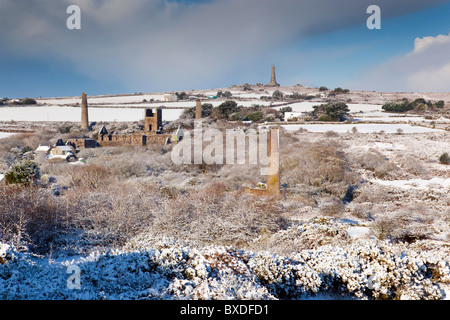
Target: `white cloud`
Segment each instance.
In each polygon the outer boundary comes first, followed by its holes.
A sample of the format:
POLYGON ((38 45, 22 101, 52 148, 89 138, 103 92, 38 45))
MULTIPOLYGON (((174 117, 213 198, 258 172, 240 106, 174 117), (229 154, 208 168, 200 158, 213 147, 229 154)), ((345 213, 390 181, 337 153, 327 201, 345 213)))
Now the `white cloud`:
POLYGON ((450 54, 450 35, 446 35, 428 36, 423 38, 416 38, 414 41, 414 49, 410 52, 404 55, 393 58, 379 65, 370 68, 364 75, 352 82, 346 85, 352 88, 364 90, 418 92, 448 92, 450 89, 450 54))
POLYGON ((426 50, 432 47, 433 46, 438 46, 443 44, 450 43, 450 34, 448 35, 439 35, 435 37, 431 36, 420 38, 416 38, 414 42, 414 53, 419 53, 424 50, 426 50))
POLYGON ((450 60, 446 64, 430 70, 421 71, 413 73, 408 79, 407 83, 409 87, 415 89, 414 91, 435 91, 448 92, 450 87, 449 88, 450 80, 450 60))

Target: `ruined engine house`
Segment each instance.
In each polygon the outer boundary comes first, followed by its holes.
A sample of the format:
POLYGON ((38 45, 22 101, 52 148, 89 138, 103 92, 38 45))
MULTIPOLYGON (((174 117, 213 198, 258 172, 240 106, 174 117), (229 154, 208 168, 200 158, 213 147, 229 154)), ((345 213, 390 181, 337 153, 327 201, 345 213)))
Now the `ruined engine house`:
POLYGON ((98 143, 104 147, 112 146, 135 145, 139 145, 143 146, 151 144, 170 144, 172 135, 163 133, 162 116, 162 108, 145 108, 144 129, 142 132, 138 132, 127 134, 110 133, 105 126, 102 127, 98 135, 98 143))

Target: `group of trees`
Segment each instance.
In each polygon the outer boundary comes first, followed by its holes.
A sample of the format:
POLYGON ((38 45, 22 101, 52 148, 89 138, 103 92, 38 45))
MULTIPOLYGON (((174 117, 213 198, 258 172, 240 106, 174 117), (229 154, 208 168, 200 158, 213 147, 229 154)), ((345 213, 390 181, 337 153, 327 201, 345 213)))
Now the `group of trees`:
POLYGON ((270 100, 283 100, 288 99, 301 100, 301 99, 305 100, 309 100, 314 98, 315 96, 313 95, 303 94, 296 92, 291 93, 293 94, 288 94, 284 93, 279 90, 275 90, 272 94, 271 96, 261 96, 260 99, 265 101, 270 100))
POLYGON ((2 98, 4 99, 0 99, 0 105, 36 105, 37 103, 38 102, 34 99, 30 98, 26 98, 15 100, 11 100, 7 98, 2 98))
MULTIPOLYGON (((202 104, 202 117, 207 119, 207 117, 218 120, 243 121, 252 121, 254 122, 271 121, 281 117, 281 113, 273 108, 259 105, 255 105, 248 107, 239 106, 234 100, 228 100, 216 107, 209 103, 202 104)), ((192 118, 196 117, 195 116, 196 107, 192 107, 184 112, 185 116, 192 118)))
POLYGON ((314 112, 313 110, 313 115, 317 117, 319 121, 343 121, 345 117, 349 114, 349 107, 345 103, 341 102, 333 102, 315 106, 313 106, 314 112))
MULTIPOLYGON (((214 107, 212 104, 208 103, 204 103, 203 105, 202 103, 202 117, 205 118, 210 116, 214 109, 214 107)), ((196 107, 193 107, 184 111, 184 114, 192 118, 194 118, 196 113, 196 107)))
POLYGON ((175 95, 176 95, 178 100, 184 100, 188 99, 189 95, 185 92, 181 92, 181 93, 176 92, 175 95))
POLYGON ((413 110, 417 112, 425 112, 428 108, 435 109, 441 109, 445 106, 445 102, 441 100, 436 102, 428 101, 422 98, 420 98, 410 102, 407 98, 400 101, 390 101, 386 103, 382 106, 382 109, 389 112, 405 112, 413 110))
MULTIPOLYGON (((202 104, 202 117, 205 118, 209 117, 213 119, 237 121, 251 121, 255 122, 270 121, 282 118, 286 112, 293 112, 292 108, 288 106, 281 108, 278 110, 268 107, 260 105, 255 105, 248 107, 239 106, 234 100, 228 100, 216 107, 208 103, 202 104)), ((349 107, 344 102, 333 102, 314 106, 313 116, 317 118, 320 121, 344 121, 346 116, 349 114, 349 107)), ((195 106, 183 112, 188 118, 195 118, 195 106)))
MULTIPOLYGON (((344 89, 340 87, 337 87, 329 93, 329 95, 344 94, 348 93, 351 91, 348 89, 344 89)), ((329 91, 329 88, 325 86, 321 86, 319 89, 320 92, 329 91)))
POLYGON ((274 120, 276 118, 280 118, 280 113, 276 110, 272 108, 259 105, 254 105, 250 107, 246 107, 240 106, 234 101, 226 101, 214 109, 211 116, 216 119, 225 119, 233 121, 251 121, 255 122, 270 121, 274 120))
POLYGON ((230 91, 226 91, 224 92, 221 90, 219 90, 216 95, 220 98, 221 97, 228 99, 232 97, 232 93, 230 91))

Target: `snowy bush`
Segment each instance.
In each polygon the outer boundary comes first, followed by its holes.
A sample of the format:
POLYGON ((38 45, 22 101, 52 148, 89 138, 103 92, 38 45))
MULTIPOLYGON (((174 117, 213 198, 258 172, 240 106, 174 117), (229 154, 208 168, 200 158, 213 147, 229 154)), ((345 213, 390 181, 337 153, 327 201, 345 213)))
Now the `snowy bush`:
POLYGON ((38 181, 40 178, 40 169, 37 163, 33 161, 29 160, 25 160, 20 162, 13 164, 5 174, 5 182, 8 184, 21 184, 27 186, 38 181))
POLYGON ((439 158, 440 163, 443 164, 448 164, 446 165, 450 164, 450 157, 448 153, 446 152, 442 154, 439 158))
POLYGON ((0 241, 0 265, 5 264, 10 260, 12 259, 12 256, 10 250, 10 246, 4 243, 1 243, 0 241))
MULTIPOLYGON (((0 265, 0 298, 5 299, 271 299, 318 298, 322 296, 346 297, 356 299, 441 299, 446 296, 440 285, 450 283, 450 273, 449 248, 434 242, 423 242, 419 245, 396 245, 383 241, 372 240, 339 246, 327 245, 308 250, 301 250, 285 257, 264 251, 255 252, 226 247, 213 246, 198 248, 172 240, 159 240, 137 237, 124 248, 104 254, 92 254, 76 261, 52 262, 26 254, 12 253, 13 258, 0 265), (80 290, 70 290, 67 286, 67 267, 75 263, 81 269, 80 290)), ((9 248, 2 244, 0 254, 2 258, 9 248)))

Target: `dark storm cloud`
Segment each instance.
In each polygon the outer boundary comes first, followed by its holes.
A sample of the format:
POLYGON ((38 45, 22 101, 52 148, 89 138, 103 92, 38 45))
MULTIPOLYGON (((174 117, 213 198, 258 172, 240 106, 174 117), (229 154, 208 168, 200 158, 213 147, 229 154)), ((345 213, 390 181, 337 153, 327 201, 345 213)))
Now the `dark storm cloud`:
POLYGON ((384 1, 354 0, 317 0, 313 1, 295 0, 218 0, 211 2, 191 4, 161 0, 43 0, 39 1, 17 0, 1 0, 0 5, 0 40, 4 47, 4 53, 28 56, 40 59, 55 59, 65 61, 84 74, 99 78, 111 78, 135 88, 146 88, 171 86, 208 87, 208 83, 240 70, 243 74, 247 65, 253 68, 257 65, 266 68, 271 62, 267 60, 277 48, 290 45, 311 35, 365 23, 367 18, 366 9, 371 4, 380 5, 384 19, 414 11, 447 1, 432 0, 427 2, 416 0, 384 1), (71 31, 66 28, 66 9, 71 3, 81 7, 81 30, 71 31))

